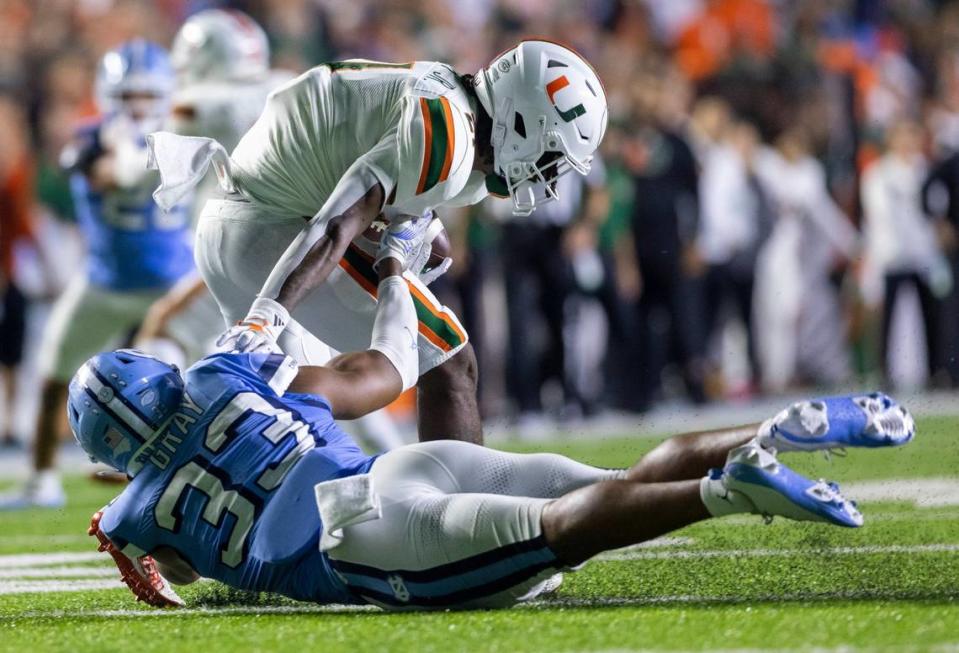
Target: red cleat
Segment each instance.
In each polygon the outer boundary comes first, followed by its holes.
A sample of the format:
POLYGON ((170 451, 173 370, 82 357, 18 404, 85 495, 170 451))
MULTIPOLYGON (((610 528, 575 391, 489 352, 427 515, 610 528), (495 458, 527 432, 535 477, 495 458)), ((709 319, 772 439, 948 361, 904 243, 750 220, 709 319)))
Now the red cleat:
POLYGON ((138 599, 154 607, 181 607, 186 605, 159 572, 153 558, 148 555, 132 558, 121 552, 100 529, 99 525, 103 511, 99 511, 92 516, 88 535, 95 536, 99 542, 98 551, 108 552, 113 558, 121 574, 121 578, 138 599))

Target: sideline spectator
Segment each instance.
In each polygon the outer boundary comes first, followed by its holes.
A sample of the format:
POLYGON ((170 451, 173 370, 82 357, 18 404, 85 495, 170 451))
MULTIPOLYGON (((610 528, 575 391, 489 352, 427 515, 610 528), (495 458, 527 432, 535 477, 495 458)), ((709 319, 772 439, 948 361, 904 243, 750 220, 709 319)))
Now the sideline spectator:
POLYGON ((753 169, 759 138, 757 130, 748 123, 738 121, 725 130, 725 138, 707 155, 701 179, 702 219, 697 246, 707 267, 704 285, 704 305, 707 339, 713 353, 712 358, 713 371, 721 372, 721 336, 726 320, 723 313, 732 309, 745 328, 747 345, 748 384, 747 393, 754 393, 761 380, 761 366, 756 346, 753 315, 753 295, 758 253, 772 230, 773 217, 770 202, 753 169))
POLYGON ((898 299, 905 288, 912 287, 918 293, 926 348, 926 364, 930 377, 935 373, 938 345, 938 299, 949 293, 952 283, 951 273, 938 245, 933 224, 923 213, 920 194, 926 172, 926 164, 922 151, 924 136, 922 128, 913 121, 902 121, 893 125, 888 132, 886 153, 868 168, 863 176, 862 185, 866 255, 872 271, 882 285, 882 324, 880 350, 882 369, 887 382, 892 380, 890 375, 891 327, 898 299))
POLYGON ((0 398, 0 413, 5 421, 0 428, 0 446, 16 446, 19 441, 13 434, 13 411, 17 370, 22 360, 26 326, 27 300, 17 286, 15 248, 24 241, 35 241, 33 214, 34 177, 33 164, 28 147, 26 121, 23 113, 10 98, 0 98, 0 376, 2 376, 3 394, 0 398))

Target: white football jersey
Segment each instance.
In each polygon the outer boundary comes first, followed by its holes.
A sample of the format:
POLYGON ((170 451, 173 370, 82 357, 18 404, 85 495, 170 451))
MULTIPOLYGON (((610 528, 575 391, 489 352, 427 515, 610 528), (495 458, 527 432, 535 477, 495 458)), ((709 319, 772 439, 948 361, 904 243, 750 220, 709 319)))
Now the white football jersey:
POLYGON ((317 66, 270 94, 264 113, 232 152, 233 180, 239 190, 253 201, 281 213, 311 217, 318 212, 346 172, 354 166, 364 166, 380 181, 392 208, 414 215, 439 206, 478 202, 486 193, 483 175, 473 174, 475 106, 458 76, 448 65, 436 62, 397 64, 353 60, 317 66))

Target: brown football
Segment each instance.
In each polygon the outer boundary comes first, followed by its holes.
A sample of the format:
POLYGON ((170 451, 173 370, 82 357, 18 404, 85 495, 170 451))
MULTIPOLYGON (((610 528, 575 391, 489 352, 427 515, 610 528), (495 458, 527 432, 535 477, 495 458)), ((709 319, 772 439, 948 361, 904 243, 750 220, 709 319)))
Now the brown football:
POLYGON ((431 254, 423 271, 428 271, 441 264, 451 253, 451 245, 448 233, 441 221, 438 217, 434 217, 433 221, 429 227, 427 234, 427 238, 431 243, 432 247, 431 254))
MULTIPOLYGON (((451 245, 447 231, 439 218, 435 216, 428 229, 426 239, 430 241, 432 246, 431 254, 423 271, 428 271, 441 264, 445 258, 450 257, 451 245)), ((375 255, 380 239, 388 224, 382 215, 367 228, 355 242, 359 246, 370 255, 375 255)))

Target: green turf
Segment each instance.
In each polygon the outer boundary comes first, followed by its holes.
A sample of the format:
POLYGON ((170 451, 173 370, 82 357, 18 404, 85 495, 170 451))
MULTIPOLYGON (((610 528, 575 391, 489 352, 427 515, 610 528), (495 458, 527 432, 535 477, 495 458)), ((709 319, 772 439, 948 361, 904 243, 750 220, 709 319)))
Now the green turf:
MULTIPOLYGON (((959 545, 959 505, 917 509, 908 503, 879 502, 862 504, 867 526, 854 530, 776 520, 771 526, 754 517, 736 517, 699 524, 673 534, 677 539, 662 547, 636 549, 595 561, 568 579, 553 598, 509 611, 390 615, 371 611, 332 612, 272 596, 237 593, 214 583, 200 583, 181 591, 193 610, 187 613, 160 612, 136 604, 125 590, 0 595, 0 650, 170 651, 182 647, 210 652, 243 650, 526 651, 759 649, 952 650, 959 647, 959 552, 948 547, 959 545)), ((790 455, 787 462, 807 474, 844 481, 944 477, 959 481, 959 419, 923 419, 918 440, 901 450, 853 451, 845 458, 828 461, 817 455, 790 455)), ((92 541, 83 534, 91 512, 110 499, 116 489, 71 477, 68 486, 71 502, 67 510, 0 514, 0 555, 95 550, 92 541)), ((590 441, 558 442, 548 448, 606 467, 626 465, 654 445, 656 440, 615 437, 590 441)), ((511 446, 515 450, 531 450, 537 447, 511 446)))

